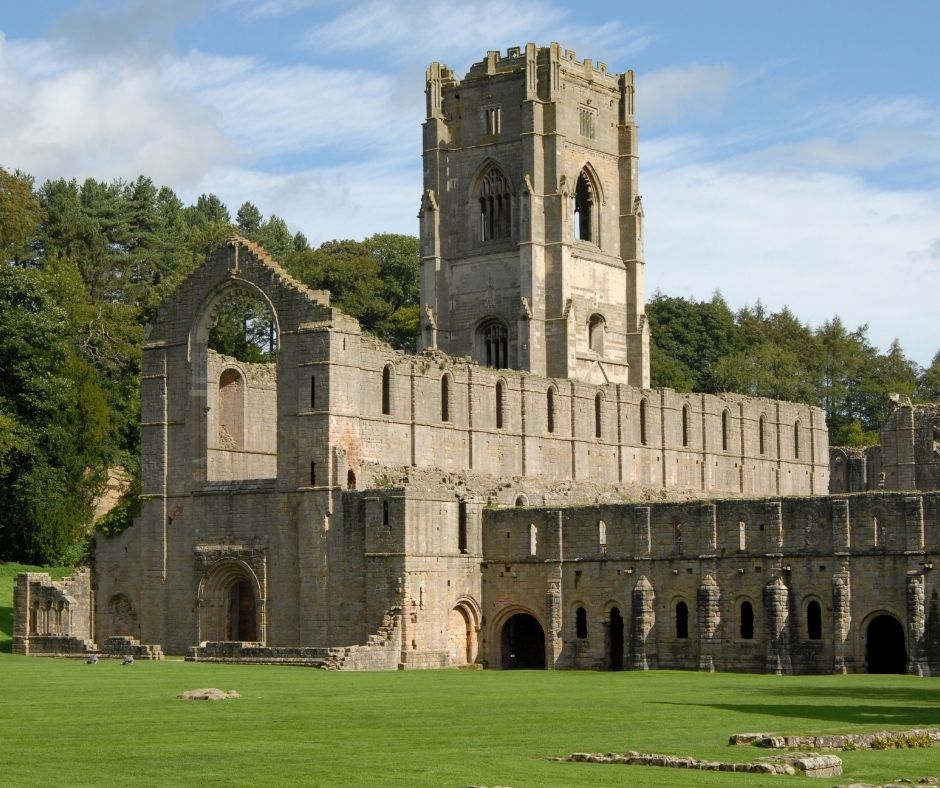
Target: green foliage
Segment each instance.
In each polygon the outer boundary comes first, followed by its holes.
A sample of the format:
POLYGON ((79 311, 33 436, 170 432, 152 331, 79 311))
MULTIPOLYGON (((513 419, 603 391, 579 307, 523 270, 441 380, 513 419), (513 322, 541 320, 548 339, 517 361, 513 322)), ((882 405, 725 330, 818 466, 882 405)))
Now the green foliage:
POLYGON ((0 263, 18 262, 30 256, 30 246, 43 215, 42 206, 33 191, 33 178, 18 170, 11 173, 0 166, 0 263))
POLYGON ((880 439, 878 430, 865 430, 858 419, 853 419, 852 421, 837 428, 830 433, 830 445, 847 447, 860 448, 879 444, 880 439))
POLYGON ((215 314, 215 323, 211 329, 208 344, 211 349, 242 361, 257 363, 275 361, 277 350, 276 324, 268 307, 256 297, 246 292, 237 291, 230 294, 218 304, 215 314))
POLYGON ((142 506, 142 500, 140 496, 140 481, 136 477, 132 482, 130 487, 115 507, 96 521, 94 529, 108 537, 112 537, 118 535, 133 525, 134 520, 140 513, 142 506))

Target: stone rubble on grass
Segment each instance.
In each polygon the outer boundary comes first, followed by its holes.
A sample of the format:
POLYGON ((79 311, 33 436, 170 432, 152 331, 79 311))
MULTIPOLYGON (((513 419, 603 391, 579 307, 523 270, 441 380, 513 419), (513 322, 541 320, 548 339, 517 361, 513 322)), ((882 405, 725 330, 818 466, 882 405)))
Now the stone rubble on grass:
POLYGON ((935 786, 939 784, 937 778, 930 776, 925 776, 915 781, 908 778, 899 778, 895 781, 881 785, 877 784, 863 783, 855 783, 843 785, 837 785, 833 788, 907 788, 911 785, 928 786, 935 786))
POLYGON ((777 735, 769 733, 745 733, 732 735, 728 742, 733 745, 755 745, 770 749, 803 748, 844 750, 848 744, 850 749, 861 750, 873 749, 874 740, 891 741, 907 736, 919 737, 928 736, 935 744, 940 742, 940 728, 916 728, 900 731, 881 731, 853 734, 799 735, 777 735))
POLYGON ((793 775, 801 772, 809 777, 829 777, 842 775, 842 760, 836 756, 797 752, 771 756, 750 762, 723 762, 697 759, 690 756, 677 756, 657 754, 644 754, 634 751, 629 751, 623 754, 611 753, 573 753, 566 757, 558 757, 551 760, 574 762, 635 765, 760 774, 780 774, 793 775))
POLYGON ((236 690, 223 691, 217 688, 201 688, 180 693, 177 698, 187 700, 208 700, 212 701, 230 699, 241 698, 240 694, 236 690))

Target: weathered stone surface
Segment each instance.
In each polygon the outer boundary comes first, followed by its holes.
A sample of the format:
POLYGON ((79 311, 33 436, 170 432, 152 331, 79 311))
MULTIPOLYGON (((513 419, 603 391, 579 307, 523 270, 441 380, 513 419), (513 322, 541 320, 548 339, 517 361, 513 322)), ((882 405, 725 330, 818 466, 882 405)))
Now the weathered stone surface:
POLYGON ((836 756, 830 755, 817 755, 798 759, 794 763, 794 767, 798 770, 802 771, 809 777, 829 777, 842 775, 842 760, 836 756))
POLYGON ((212 701, 241 698, 240 694, 236 690, 223 691, 217 688, 201 688, 180 693, 177 697, 186 700, 207 700, 212 701))

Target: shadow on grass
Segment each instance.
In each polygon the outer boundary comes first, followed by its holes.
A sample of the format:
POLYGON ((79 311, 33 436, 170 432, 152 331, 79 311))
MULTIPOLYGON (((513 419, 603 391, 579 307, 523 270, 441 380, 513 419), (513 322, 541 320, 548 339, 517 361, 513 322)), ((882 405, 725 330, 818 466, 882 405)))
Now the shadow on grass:
MULTIPOLYGON (((819 721, 872 728, 923 727, 940 725, 940 712, 936 705, 928 705, 932 694, 912 689, 908 692, 877 693, 879 700, 889 701, 884 705, 867 705, 863 703, 837 703, 813 702, 785 704, 762 703, 756 704, 736 703, 716 704, 696 704, 661 701, 657 703, 682 707, 695 706, 762 717, 770 716, 819 721)), ((811 733, 807 730, 772 731, 778 733, 811 733)), ((815 691, 813 695, 821 698, 827 693, 815 691)), ((837 691, 832 695, 841 696, 843 692, 837 691)))

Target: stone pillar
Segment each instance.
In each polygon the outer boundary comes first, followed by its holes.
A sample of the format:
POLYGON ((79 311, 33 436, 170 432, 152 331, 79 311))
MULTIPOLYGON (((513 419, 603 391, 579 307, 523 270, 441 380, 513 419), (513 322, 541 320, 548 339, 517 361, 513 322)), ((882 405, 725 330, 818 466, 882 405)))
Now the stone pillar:
POLYGON ((782 577, 778 576, 764 587, 764 602, 768 641, 766 669, 768 673, 783 675, 791 674, 792 670, 789 651, 789 593, 782 577))
POLYGON ((721 621, 720 608, 720 590, 713 576, 709 574, 705 576, 697 592, 698 624, 700 646, 699 671, 714 672, 714 642, 721 621))
POLYGON ((632 592, 632 618, 630 668, 636 670, 645 670, 649 669, 647 657, 647 639, 655 624, 655 595, 652 585, 646 576, 640 576, 632 592))
POLYGON ((552 578, 549 582, 546 594, 546 621, 548 629, 546 633, 546 669, 553 669, 557 660, 561 654, 563 645, 562 636, 562 598, 560 581, 552 578))
POLYGON ((915 571, 909 573, 907 579, 907 617, 909 649, 907 673, 920 676, 929 675, 929 668, 926 650, 926 613, 924 579, 923 573, 915 571))
POLYGON ((13 616, 12 647, 12 653, 29 654, 29 637, 33 634, 30 630, 30 622, 32 603, 30 596, 29 574, 25 573, 18 573, 15 580, 13 604, 14 618, 13 616))
POLYGON ((938 591, 935 587, 931 594, 927 624, 927 634, 929 659, 928 664, 931 671, 931 675, 936 675, 940 674, 940 598, 938 598, 938 591))
POLYGON ((833 622, 833 652, 834 656, 833 673, 842 674, 848 673, 845 661, 845 646, 851 623, 851 595, 849 574, 845 572, 833 575, 832 596, 833 622))

